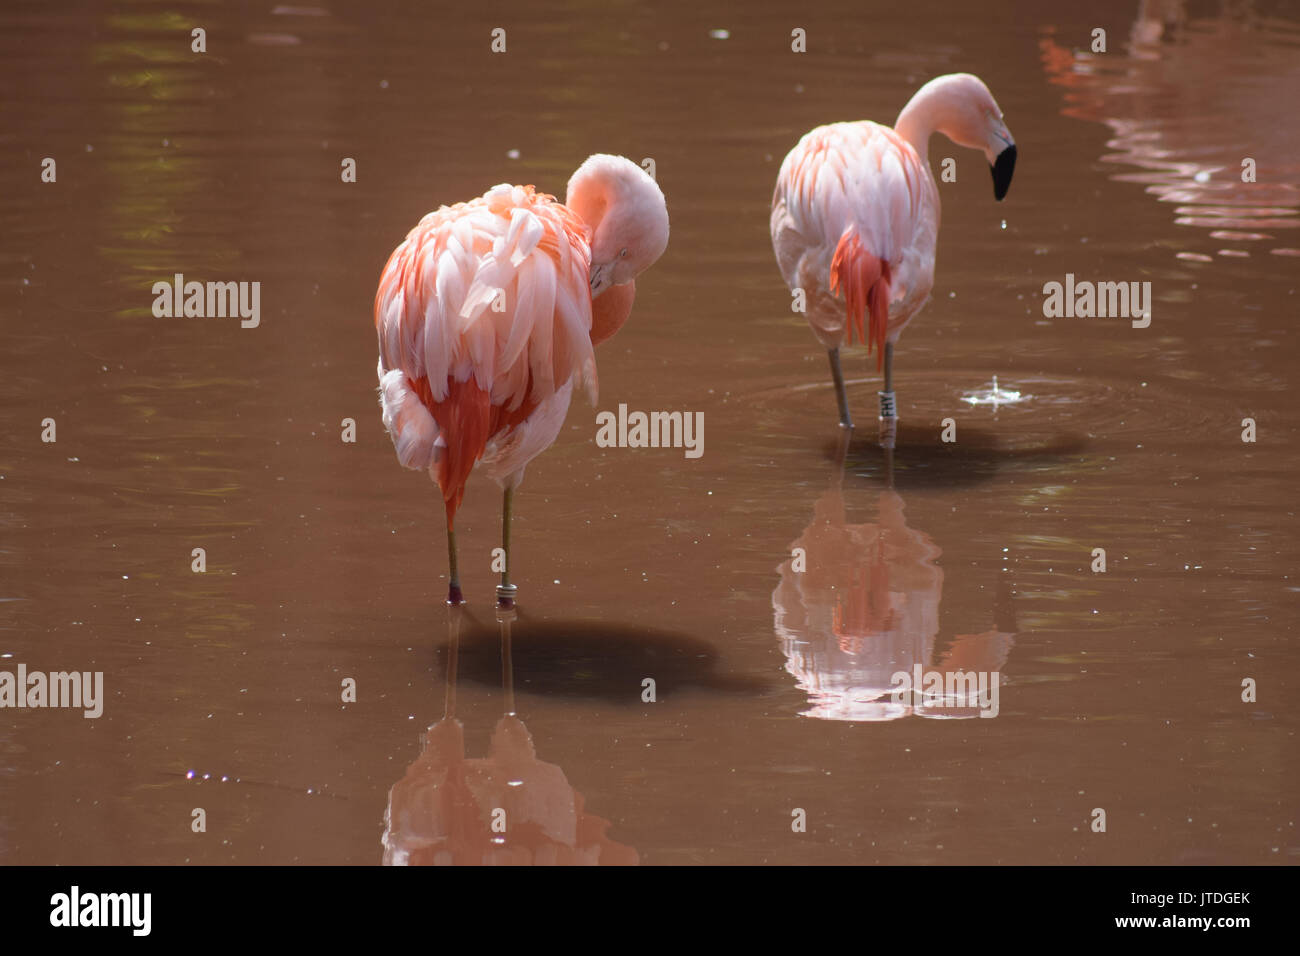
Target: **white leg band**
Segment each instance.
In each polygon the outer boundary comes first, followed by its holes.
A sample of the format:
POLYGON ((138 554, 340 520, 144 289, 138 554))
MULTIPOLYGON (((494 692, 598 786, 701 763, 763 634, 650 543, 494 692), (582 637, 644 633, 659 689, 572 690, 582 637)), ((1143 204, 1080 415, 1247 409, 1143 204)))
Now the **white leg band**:
POLYGON ((894 391, 880 391, 878 394, 880 402, 880 413, 879 417, 883 419, 897 419, 895 396, 894 391))

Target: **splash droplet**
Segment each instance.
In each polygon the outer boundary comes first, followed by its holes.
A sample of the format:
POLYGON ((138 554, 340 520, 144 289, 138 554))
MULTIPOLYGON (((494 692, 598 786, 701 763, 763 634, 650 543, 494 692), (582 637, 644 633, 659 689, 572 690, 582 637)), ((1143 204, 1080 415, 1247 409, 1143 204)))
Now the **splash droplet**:
POLYGON ((963 395, 962 401, 972 405, 992 405, 995 409, 1002 404, 1011 404, 1026 400, 1032 396, 1022 394, 1021 391, 1001 388, 995 374, 990 388, 963 395))

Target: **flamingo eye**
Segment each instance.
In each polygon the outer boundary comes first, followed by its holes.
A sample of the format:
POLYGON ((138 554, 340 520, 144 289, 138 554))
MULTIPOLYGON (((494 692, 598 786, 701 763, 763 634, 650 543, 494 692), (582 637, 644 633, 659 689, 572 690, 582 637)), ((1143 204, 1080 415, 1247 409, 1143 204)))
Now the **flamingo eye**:
POLYGON ((626 258, 628 255, 628 249, 625 247, 619 252, 620 258, 626 258))

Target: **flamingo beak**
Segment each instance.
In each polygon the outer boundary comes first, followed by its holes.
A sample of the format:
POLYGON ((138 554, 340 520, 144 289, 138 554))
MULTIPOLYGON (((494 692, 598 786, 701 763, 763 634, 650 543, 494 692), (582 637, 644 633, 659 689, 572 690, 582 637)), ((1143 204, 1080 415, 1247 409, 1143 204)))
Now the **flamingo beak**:
POLYGON ((991 167, 994 186, 995 199, 1001 201, 1007 193, 1011 182, 1017 155, 1017 149, 1015 144, 1011 143, 998 154, 995 163, 991 167))
POLYGON ((613 263, 601 263, 593 264, 590 270, 589 277, 591 296, 594 299, 608 289, 612 284, 613 263))

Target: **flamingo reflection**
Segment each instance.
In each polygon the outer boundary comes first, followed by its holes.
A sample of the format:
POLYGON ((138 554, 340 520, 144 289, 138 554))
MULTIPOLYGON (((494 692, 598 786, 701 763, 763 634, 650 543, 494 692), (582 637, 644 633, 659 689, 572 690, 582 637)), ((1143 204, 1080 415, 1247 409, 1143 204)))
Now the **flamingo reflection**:
POLYGON ((384 865, 635 865, 640 861, 635 850, 607 838, 610 822, 585 811, 583 796, 572 787, 560 767, 538 759, 532 735, 515 713, 510 649, 514 610, 497 610, 502 636, 505 713, 496 724, 486 757, 466 757, 463 723, 455 717, 457 648, 465 611, 460 605, 448 607, 450 637, 445 715, 425 733, 422 751, 390 791, 382 840, 384 865))
POLYGON ((830 487, 816 502, 811 522, 791 545, 791 557, 779 567, 781 581, 772 596, 776 631, 787 659, 786 669, 810 697, 804 716, 845 721, 887 721, 909 716, 967 718, 989 711, 989 693, 982 698, 967 676, 989 674, 994 697, 1014 638, 1009 584, 1000 580, 995 609, 996 626, 978 634, 957 634, 945 649, 937 651, 943 572, 936 562, 942 551, 926 533, 908 526, 903 498, 892 487, 892 449, 885 449, 889 488, 878 496, 876 522, 853 524, 847 522, 843 485, 844 462, 850 437, 842 434, 830 487), (954 693, 900 693, 899 673, 940 679, 954 693))
MULTIPOLYGON (((1216 15, 1190 15, 1183 0, 1142 0, 1124 49, 1099 54, 1067 48, 1050 32, 1040 40, 1040 57, 1049 82, 1064 89, 1063 115, 1106 124, 1114 133, 1103 161, 1137 167, 1141 172, 1117 172, 1112 179, 1142 184, 1162 202, 1175 203, 1175 224, 1211 229, 1211 239, 1252 242, 1278 241, 1270 251, 1277 255, 1300 256, 1295 233, 1274 237, 1273 231, 1300 229, 1300 166, 1296 163, 1294 124, 1278 121, 1277 106, 1300 88, 1300 57, 1281 39, 1294 27, 1253 12, 1248 4, 1224 3, 1216 15), (1258 165, 1251 181, 1243 181, 1243 159, 1249 157, 1258 165)), ((1208 261, 1208 255, 1184 252, 1179 258, 1208 261)), ((1243 249, 1227 249, 1219 255, 1248 255, 1243 249)))

